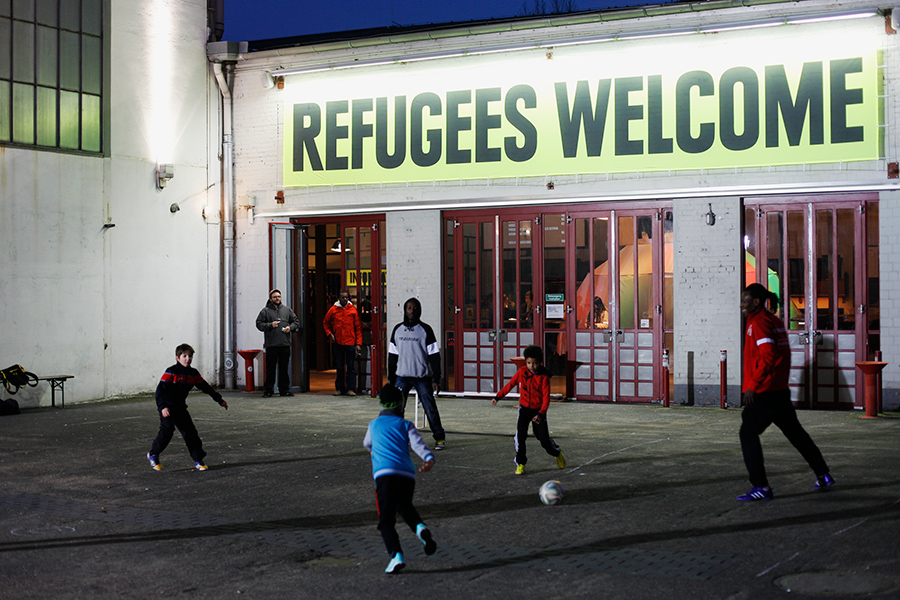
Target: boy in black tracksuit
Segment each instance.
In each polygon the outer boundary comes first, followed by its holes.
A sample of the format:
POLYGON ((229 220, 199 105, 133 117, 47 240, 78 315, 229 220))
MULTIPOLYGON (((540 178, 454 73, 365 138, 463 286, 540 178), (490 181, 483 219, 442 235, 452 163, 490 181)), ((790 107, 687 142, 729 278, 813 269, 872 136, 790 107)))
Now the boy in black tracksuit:
POLYGON ((159 461, 159 455, 169 444, 176 428, 182 434, 191 456, 194 460, 196 469, 202 471, 208 470, 204 460, 206 453, 202 447, 202 443, 187 408, 186 399, 188 394, 194 386, 209 395, 227 411, 228 405, 222 396, 209 385, 191 365, 194 352, 193 348, 187 344, 180 344, 175 351, 177 362, 165 371, 156 389, 156 401, 160 416, 160 429, 147 457, 153 470, 161 470, 162 466, 159 461))

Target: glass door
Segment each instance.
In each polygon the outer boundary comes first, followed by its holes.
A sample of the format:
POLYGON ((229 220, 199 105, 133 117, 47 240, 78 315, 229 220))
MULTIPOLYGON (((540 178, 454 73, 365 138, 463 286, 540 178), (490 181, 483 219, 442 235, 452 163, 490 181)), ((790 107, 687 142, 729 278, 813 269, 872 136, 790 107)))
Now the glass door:
POLYGON ((569 220, 572 226, 570 260, 574 288, 568 293, 576 300, 567 327, 575 336, 568 346, 570 386, 576 398, 628 402, 649 402, 661 398, 663 384, 661 366, 663 349, 671 350, 672 336, 673 219, 671 208, 651 208, 638 210, 613 210, 586 214, 570 213, 569 220))
POLYGON ((853 198, 835 197, 807 199, 788 199, 775 203, 745 203, 745 277, 747 282, 760 282, 780 297, 778 313, 785 322, 792 351, 790 383, 793 401, 799 406, 811 408, 844 408, 861 407, 863 402, 863 383, 854 362, 869 359, 878 346, 878 281, 877 226, 878 204, 868 196, 853 198))

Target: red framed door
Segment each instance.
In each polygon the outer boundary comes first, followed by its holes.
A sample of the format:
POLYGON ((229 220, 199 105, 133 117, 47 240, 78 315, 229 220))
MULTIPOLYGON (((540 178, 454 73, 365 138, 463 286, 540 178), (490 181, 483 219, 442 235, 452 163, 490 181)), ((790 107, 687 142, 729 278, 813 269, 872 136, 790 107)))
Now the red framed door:
POLYGON ((512 357, 520 356, 526 346, 535 342, 543 347, 546 366, 552 371, 551 394, 582 399, 648 402, 660 398, 662 349, 671 343, 671 294, 672 266, 672 210, 649 205, 644 208, 625 210, 586 208, 576 212, 472 211, 445 214, 444 244, 445 252, 444 276, 448 294, 445 313, 448 389, 471 394, 492 394, 516 372, 512 357))
POLYGON ((792 398, 797 406, 811 408, 845 409, 863 406, 863 383, 854 362, 870 358, 878 343, 877 269, 877 196, 863 194, 800 198, 792 197, 775 200, 745 201, 745 280, 765 285, 780 297, 779 314, 784 320, 792 350, 791 381, 792 398))
POLYGON ((386 356, 384 315, 385 305, 386 266, 384 215, 367 215, 355 217, 342 217, 338 223, 333 217, 297 220, 295 225, 306 230, 306 243, 302 275, 299 279, 306 282, 304 312, 308 315, 309 327, 314 329, 303 351, 325 364, 316 364, 316 370, 329 368, 330 343, 325 342, 321 323, 329 306, 335 302, 340 291, 346 289, 360 314, 363 328, 363 348, 358 370, 358 391, 375 396, 381 388, 386 377, 386 356))

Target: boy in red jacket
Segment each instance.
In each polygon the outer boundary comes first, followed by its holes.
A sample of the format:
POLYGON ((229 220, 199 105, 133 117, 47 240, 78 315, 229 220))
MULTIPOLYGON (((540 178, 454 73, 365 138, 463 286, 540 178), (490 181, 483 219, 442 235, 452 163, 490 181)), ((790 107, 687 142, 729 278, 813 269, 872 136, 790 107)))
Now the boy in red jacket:
POLYGON ((566 467, 566 461, 559 447, 550 436, 546 415, 549 405, 550 383, 551 372, 543 366, 543 351, 539 346, 531 345, 524 349, 525 367, 520 368, 506 386, 501 389, 493 400, 493 404, 508 394, 514 385, 518 385, 520 394, 517 426, 515 439, 516 455, 516 475, 523 475, 527 461, 525 441, 527 437, 529 424, 532 423, 533 433, 547 453, 556 458, 559 469, 566 467))

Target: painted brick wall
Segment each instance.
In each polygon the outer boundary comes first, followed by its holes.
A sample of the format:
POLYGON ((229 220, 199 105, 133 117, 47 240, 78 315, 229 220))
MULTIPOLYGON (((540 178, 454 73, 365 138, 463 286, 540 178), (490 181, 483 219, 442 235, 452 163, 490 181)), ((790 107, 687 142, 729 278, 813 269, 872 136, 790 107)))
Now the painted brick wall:
POLYGON ((880 257, 880 314, 882 359, 890 363, 882 373, 882 383, 884 391, 884 404, 886 408, 900 408, 900 369, 897 364, 900 360, 900 192, 881 192, 879 201, 880 257))
POLYGON ((421 301, 423 309, 422 320, 432 326, 440 341, 441 337, 441 226, 440 211, 408 211, 388 213, 386 217, 387 265, 388 276, 386 321, 388 333, 403 317, 403 304, 409 297, 416 297, 421 301))
POLYGON ((738 265, 742 266, 739 199, 695 199, 676 200, 674 207, 675 252, 674 259, 674 297, 675 337, 671 369, 674 376, 674 402, 680 404, 706 405, 719 403, 720 385, 720 350, 728 352, 728 404, 739 405, 741 319, 739 311, 741 276, 738 265), (715 226, 706 225, 706 216, 711 204, 716 217, 715 226))

